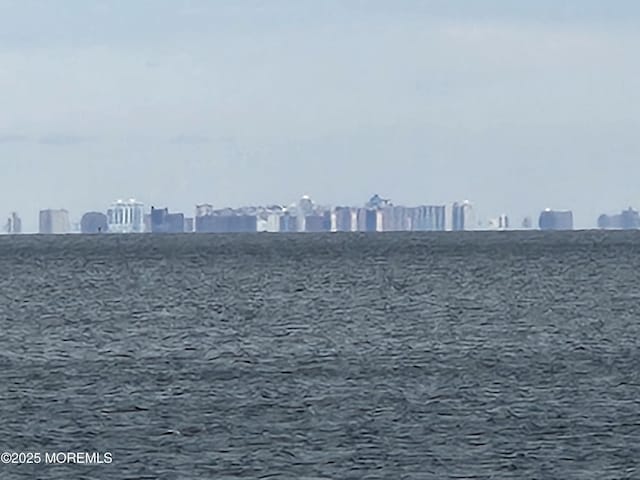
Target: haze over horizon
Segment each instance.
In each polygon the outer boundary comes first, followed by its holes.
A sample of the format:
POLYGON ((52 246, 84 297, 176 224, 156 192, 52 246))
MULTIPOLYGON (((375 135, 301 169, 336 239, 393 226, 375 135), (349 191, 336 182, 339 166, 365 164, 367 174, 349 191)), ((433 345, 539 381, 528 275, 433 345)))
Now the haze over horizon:
POLYGON ((375 192, 407 206, 470 199, 482 219, 507 213, 517 225, 526 214, 534 217, 545 207, 574 210, 576 228, 594 227, 598 215, 640 205, 639 62, 635 47, 639 44, 640 3, 631 1, 543 0, 521 4, 508 0, 356 1, 351 2, 296 0, 213 2, 205 0, 70 1, 0 0, 0 160, 3 164, 0 217, 18 210, 26 231, 35 231, 40 208, 67 208, 76 219, 86 210, 104 210, 117 198, 136 197, 145 203, 191 213, 197 202, 228 206, 292 202, 305 193, 320 203, 361 205, 375 192))

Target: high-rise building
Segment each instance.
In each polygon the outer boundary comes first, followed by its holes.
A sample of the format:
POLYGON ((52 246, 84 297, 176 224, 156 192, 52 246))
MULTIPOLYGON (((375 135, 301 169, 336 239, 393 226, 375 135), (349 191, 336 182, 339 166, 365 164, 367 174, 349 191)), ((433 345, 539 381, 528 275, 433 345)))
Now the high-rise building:
POLYGON ((44 234, 63 234, 71 232, 71 226, 68 211, 64 209, 48 209, 39 211, 39 233, 44 234))
POLYGON ((184 232, 194 232, 194 218, 190 217, 186 217, 185 219, 184 217, 184 232))
POLYGON ((329 212, 325 214, 319 215, 320 214, 310 215, 306 216, 304 222, 305 230, 303 231, 312 233, 329 232, 331 227, 331 220, 329 212))
POLYGON ((270 207, 267 212, 266 217, 266 226, 265 231, 272 233, 285 232, 297 232, 297 219, 296 215, 292 214, 291 211, 283 207, 270 207))
POLYGON ((464 230, 464 212, 461 206, 458 202, 455 202, 452 207, 451 217, 452 219, 451 226, 451 230, 456 231, 464 230))
POLYGON ((382 232, 405 231, 411 230, 411 208, 400 206, 387 206, 377 210, 377 230, 382 232))
POLYGON ((127 200, 118 200, 111 205, 107 212, 108 231, 112 233, 141 233, 145 232, 145 219, 144 204, 133 199, 127 200))
POLYGON ((417 231, 445 231, 446 213, 446 207, 443 205, 430 205, 428 206, 419 206, 411 209, 411 220, 412 230, 417 231))
POLYGON ((279 218, 279 227, 278 232, 288 233, 297 232, 297 224, 298 224, 296 216, 292 215, 288 212, 284 212, 279 218))
POLYGON ((322 215, 323 219, 323 230, 327 232, 331 232, 332 221, 332 217, 330 208, 321 212, 319 213, 322 215))
POLYGON ((331 218, 331 231, 338 232, 349 232, 353 230, 352 225, 353 220, 352 209, 349 207, 335 207, 332 213, 331 218))
POLYGON ((18 234, 22 233, 22 223, 21 219, 16 212, 12 212, 7 221, 5 227, 5 231, 10 234, 18 234))
POLYGON ((451 218, 451 230, 456 231, 471 230, 475 228, 475 224, 472 207, 469 201, 465 201, 461 204, 457 202, 452 205, 451 218))
POLYGON ((151 207, 150 221, 151 233, 184 233, 184 215, 181 213, 169 213, 168 208, 158 209, 151 207))
POLYGON ((266 225, 266 231, 271 233, 275 233, 280 232, 280 223, 283 213, 281 212, 271 212, 267 214, 266 225))
POLYGON ((539 228, 542 230, 573 230, 573 216, 571 211, 555 211, 550 209, 546 209, 540 214, 539 221, 539 228))
POLYGON ((104 213, 100 212, 87 212, 82 216, 80 224, 80 229, 81 233, 86 234, 104 233, 108 231, 107 217, 104 213))
POLYGON ((305 224, 307 216, 313 216, 315 207, 314 203, 308 195, 304 195, 299 201, 296 207, 297 219, 298 224, 297 227, 297 231, 303 232, 308 231, 305 224))
POLYGON ((365 208, 358 208, 356 212, 356 226, 357 231, 364 232, 375 232, 377 229, 377 212, 375 209, 365 208))

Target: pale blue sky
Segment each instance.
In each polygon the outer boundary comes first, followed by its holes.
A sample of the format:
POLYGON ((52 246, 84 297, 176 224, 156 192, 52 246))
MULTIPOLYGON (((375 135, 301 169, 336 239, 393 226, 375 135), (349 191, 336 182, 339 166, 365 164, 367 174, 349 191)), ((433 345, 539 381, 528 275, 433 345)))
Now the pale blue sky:
POLYGON ((308 1, 116 0, 0 0, 0 161, 3 165, 0 216, 17 208, 28 229, 35 229, 38 208, 68 208, 75 219, 88 209, 105 209, 114 198, 134 196, 145 202, 191 213, 196 202, 235 206, 293 201, 305 192, 321 203, 360 205, 375 191, 403 204, 444 203, 470 198, 482 219, 507 212, 516 222, 547 207, 574 209, 577 227, 594 226, 598 214, 640 205, 640 56, 640 2, 587 0, 519 2, 511 0, 308 1))

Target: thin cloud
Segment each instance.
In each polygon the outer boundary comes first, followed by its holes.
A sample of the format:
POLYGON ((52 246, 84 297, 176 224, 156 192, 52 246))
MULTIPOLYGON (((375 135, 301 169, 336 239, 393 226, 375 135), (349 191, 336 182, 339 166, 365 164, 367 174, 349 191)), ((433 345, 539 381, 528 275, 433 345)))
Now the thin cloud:
POLYGON ((0 144, 5 143, 24 143, 28 141, 29 139, 28 137, 24 135, 13 134, 10 134, 6 135, 0 135, 0 144))
POLYGON ((39 144, 46 145, 63 146, 83 144, 87 143, 91 143, 95 141, 95 139, 91 137, 70 135, 49 135, 41 137, 38 141, 39 144))
POLYGON ((170 144, 181 144, 185 145, 204 144, 208 143, 212 140, 207 136, 193 135, 178 135, 180 136, 175 136, 169 139, 170 144))

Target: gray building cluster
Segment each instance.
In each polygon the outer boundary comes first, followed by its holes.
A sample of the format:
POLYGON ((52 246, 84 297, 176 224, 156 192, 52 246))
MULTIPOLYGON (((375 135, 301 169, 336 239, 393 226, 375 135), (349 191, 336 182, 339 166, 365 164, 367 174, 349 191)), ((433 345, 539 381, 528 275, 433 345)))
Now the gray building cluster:
POLYGON ((375 195, 362 207, 341 206, 327 207, 317 205, 307 196, 302 197, 298 203, 287 206, 271 206, 256 213, 258 231, 274 232, 359 232, 404 231, 441 231, 446 229, 445 206, 420 206, 416 207, 394 206, 390 200, 375 195))
POLYGON ((566 210, 558 210, 546 209, 540 214, 539 221, 539 226, 540 230, 573 230, 573 215, 572 211, 566 210))
POLYGON ((143 204, 133 199, 114 201, 105 212, 97 211, 90 211, 83 214, 77 226, 71 224, 68 211, 63 209, 51 209, 41 210, 39 214, 39 234, 55 234, 78 233, 89 234, 112 233, 181 233, 187 231, 193 231, 193 219, 185 218, 182 213, 170 213, 167 208, 159 209, 152 207, 150 213, 146 213, 143 204))
MULTIPOLYGON (((387 200, 375 195, 362 207, 339 206, 329 207, 317 205, 308 196, 304 196, 297 202, 287 206, 275 205, 259 207, 226 208, 216 209, 210 204, 201 204, 196 206, 194 219, 185 218, 182 213, 169 213, 168 208, 158 209, 152 207, 151 214, 147 216, 147 231, 155 233, 177 233, 186 232, 207 233, 232 233, 265 232, 283 233, 294 232, 365 232, 388 231, 443 231, 447 229, 446 209, 444 205, 410 207, 396 206, 387 200)), ((470 224, 461 216, 455 229, 468 229, 470 224)), ((471 209, 467 201, 460 209, 463 213, 471 209)))
MULTIPOLYGON (((170 212, 168 208, 156 208, 152 206, 148 214, 142 202, 132 199, 114 201, 105 212, 91 211, 84 213, 78 225, 71 225, 68 211, 63 209, 47 209, 39 212, 39 232, 45 234, 83 233, 88 234, 111 233, 176 233, 191 232, 202 233, 293 232, 375 232, 464 230, 473 229, 474 223, 470 202, 456 203, 449 208, 444 205, 424 205, 412 207, 394 205, 390 200, 374 195, 362 207, 342 206, 330 207, 318 205, 308 196, 304 196, 297 202, 287 205, 273 205, 261 207, 215 208, 210 204, 196 205, 194 218, 186 218, 182 212, 170 212)), ((5 228, 6 232, 16 233, 21 230, 18 214, 13 214, 5 228)))
MULTIPOLYGON (((295 232, 374 232, 429 231, 506 230, 513 228, 506 214, 491 218, 483 225, 477 222, 472 204, 467 201, 444 205, 402 206, 375 194, 363 206, 325 206, 316 204, 309 196, 303 196, 298 201, 288 205, 253 206, 238 208, 215 208, 210 204, 200 204, 195 207, 195 215, 187 218, 183 212, 170 212, 168 208, 151 208, 148 212, 142 203, 132 199, 114 201, 105 212, 91 211, 84 214, 77 225, 71 223, 68 210, 62 209, 46 209, 39 212, 39 232, 47 234, 74 233, 183 233, 187 232, 204 233, 237 233, 260 232, 286 233, 295 232)), ((631 207, 617 214, 602 214, 596 222, 599 229, 640 229, 640 213, 631 207)), ((556 210, 547 208, 539 214, 537 227, 541 230, 574 230, 573 212, 569 210, 556 210)), ((22 233, 22 221, 16 212, 12 212, 5 223, 4 232, 11 234, 22 233)), ((517 228, 527 229, 535 228, 533 219, 527 216, 517 228)))
POLYGON ((234 209, 230 208, 218 209, 214 209, 212 205, 208 204, 196 205, 195 227, 195 231, 199 233, 245 233, 257 231, 257 214, 250 209, 234 209))
POLYGON ((157 209, 151 206, 151 211, 149 219, 150 221, 150 231, 153 233, 185 233, 185 218, 183 213, 169 213, 168 208, 157 209))
POLYGON ((640 215, 638 211, 630 207, 626 210, 623 210, 620 214, 610 215, 602 214, 598 219, 598 228, 603 229, 620 229, 624 230, 635 229, 640 229, 640 215))

